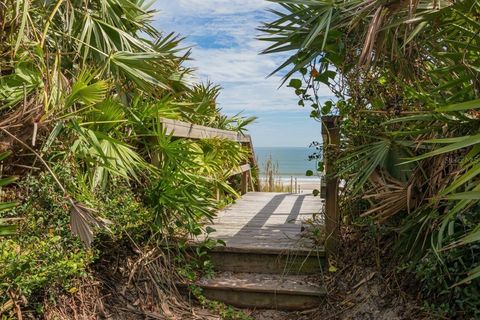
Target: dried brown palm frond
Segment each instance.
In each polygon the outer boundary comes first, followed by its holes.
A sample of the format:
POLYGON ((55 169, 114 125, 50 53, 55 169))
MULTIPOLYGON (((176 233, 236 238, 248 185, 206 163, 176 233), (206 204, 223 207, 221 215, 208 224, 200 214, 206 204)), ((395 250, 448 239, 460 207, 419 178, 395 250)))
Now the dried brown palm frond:
POLYGON ((90 247, 93 241, 94 237, 94 228, 103 228, 108 229, 108 225, 112 223, 108 220, 100 217, 95 217, 96 210, 88 207, 83 204, 72 199, 70 199, 71 206, 70 211, 70 223, 71 229, 73 234, 79 236, 82 241, 86 247, 90 247))
POLYGON ((375 45, 378 33, 382 24, 383 20, 387 14, 387 9, 383 6, 379 6, 376 11, 369 25, 367 33, 359 60, 359 64, 364 65, 362 64, 367 64, 370 62, 370 58, 375 45))
MULTIPOLYGON (((35 145, 35 141, 39 131, 39 128, 43 128, 43 126, 40 122, 40 119, 43 113, 43 106, 36 101, 36 96, 28 100, 25 96, 25 100, 20 105, 13 109, 2 113, 0 113, 1 118, 0 121, 0 127, 8 130, 17 137, 23 141, 31 141, 31 145, 35 145)), ((4 136, 0 135, 0 152, 10 150, 15 139, 10 136, 4 136)))
POLYGON ((383 171, 379 172, 375 171, 371 176, 369 180, 373 187, 363 198, 374 201, 372 208, 362 214, 362 216, 372 216, 379 223, 383 222, 400 212, 409 212, 417 207, 420 202, 417 195, 412 192, 417 181, 413 179, 407 183, 397 180, 387 173, 383 171))
MULTIPOLYGON (((462 171, 457 164, 452 161, 453 154, 448 155, 441 155, 426 160, 416 168, 406 183, 396 179, 384 171, 374 171, 370 177, 369 182, 373 187, 362 198, 372 202, 371 208, 363 213, 362 216, 372 216, 377 222, 382 223, 399 213, 412 212, 420 206, 428 201, 434 200, 437 195, 454 181, 462 171)), ((436 202, 431 202, 434 207, 436 202)))
POLYGON ((56 303, 52 303, 51 299, 45 299, 44 304, 47 319, 76 320, 93 320, 99 317, 109 319, 160 319, 165 320, 180 319, 203 320, 220 320, 221 317, 187 300, 176 285, 184 280, 179 278, 177 270, 178 266, 175 261, 175 254, 157 248, 140 248, 135 244, 125 246, 120 246, 108 255, 104 255, 101 260, 97 262, 92 273, 93 277, 78 279, 73 285, 73 294, 59 293, 56 303))
MULTIPOLYGON (((375 11, 369 23, 358 62, 361 65, 369 65, 373 57, 373 52, 383 52, 387 50, 392 51, 390 54, 393 54, 393 50, 399 48, 394 48, 388 47, 387 37, 385 33, 388 32, 392 25, 398 24, 397 25, 392 33, 398 35, 403 34, 404 39, 408 39, 412 33, 414 27, 406 21, 415 17, 420 0, 399 0, 386 3, 377 2, 375 5, 379 5, 375 11), (396 19, 397 15, 402 16, 404 20, 399 25, 396 19)), ((431 1, 430 7, 435 8, 435 1, 431 1)), ((413 52, 409 49, 406 56, 413 52)), ((425 1, 424 5, 425 7, 428 1, 425 1)), ((369 5, 373 5, 371 1, 369 5)))

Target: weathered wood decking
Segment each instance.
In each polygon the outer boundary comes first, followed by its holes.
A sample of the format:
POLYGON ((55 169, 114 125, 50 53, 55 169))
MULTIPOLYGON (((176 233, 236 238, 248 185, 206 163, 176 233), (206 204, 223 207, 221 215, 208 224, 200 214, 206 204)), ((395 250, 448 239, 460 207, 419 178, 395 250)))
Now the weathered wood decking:
POLYGON ((301 222, 309 218, 314 214, 320 214, 323 208, 323 202, 319 198, 309 194, 271 193, 251 192, 246 194, 233 205, 218 213, 210 227, 217 230, 209 234, 210 238, 223 240, 230 249, 262 251, 269 250, 281 251, 302 250, 311 250, 312 245, 308 239, 301 237, 301 222))
POLYGON ((202 240, 206 237, 225 241, 226 246, 216 246, 210 253, 210 258, 217 272, 213 279, 203 279, 197 284, 204 289, 205 297, 241 307, 292 309, 303 309, 317 306, 326 293, 322 285, 314 281, 310 281, 310 274, 315 274, 321 271, 324 259, 324 250, 315 246, 310 240, 302 235, 302 222, 316 214, 321 214, 323 209, 323 200, 310 194, 273 193, 251 192, 246 194, 234 204, 220 212, 209 227, 216 230, 198 240, 202 240))

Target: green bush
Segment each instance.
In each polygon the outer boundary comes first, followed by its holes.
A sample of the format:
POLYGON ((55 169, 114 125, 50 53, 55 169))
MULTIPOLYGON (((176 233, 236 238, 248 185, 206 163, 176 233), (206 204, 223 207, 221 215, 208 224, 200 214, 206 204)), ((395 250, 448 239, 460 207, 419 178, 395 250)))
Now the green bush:
MULTIPOLYGON (((52 176, 46 172, 36 176, 31 176, 18 185, 25 192, 26 198, 25 202, 8 214, 14 216, 20 217, 16 235, 0 240, 0 305, 9 300, 9 292, 28 299, 35 294, 53 287, 59 287, 68 288, 70 280, 76 277, 81 277, 87 274, 87 266, 95 260, 97 255, 97 249, 86 249, 78 238, 71 233, 70 225, 69 203, 53 180, 52 176)), ((77 190, 80 199, 96 209, 98 215, 102 216, 112 221, 108 231, 104 231, 110 239, 121 239, 127 232, 135 241, 141 241, 150 231, 149 226, 154 217, 153 213, 144 207, 139 199, 125 182, 115 180, 115 185, 108 189, 98 193, 97 199, 93 197, 90 192, 73 186, 78 180, 72 169, 67 166, 56 166, 52 168, 58 177, 72 190, 77 190)))
MULTIPOLYGON (((45 288, 53 286, 68 287, 68 282, 71 278, 85 275, 87 265, 94 259, 94 252, 86 251, 80 241, 72 235, 69 226, 69 213, 67 201, 49 174, 41 174, 36 177, 31 176, 21 183, 19 187, 25 190, 26 201, 8 214, 22 218, 18 223, 16 234, 0 241, 0 305, 8 300, 10 292, 28 299, 31 295, 45 288)), ((55 169, 61 178, 71 177, 71 173, 68 169, 59 167, 55 169)))
POLYGON ((458 282, 465 278, 465 269, 472 266, 472 261, 465 261, 465 257, 471 257, 478 261, 480 260, 480 251, 478 246, 471 246, 452 250, 448 252, 440 254, 440 259, 433 251, 426 254, 419 263, 411 263, 411 268, 415 275, 416 280, 421 283, 420 289, 425 302, 425 307, 428 311, 437 313, 440 316, 456 317, 475 318, 480 318, 480 281, 478 278, 471 281, 470 283, 452 287, 458 282))
MULTIPOLYGON (((425 308, 442 316, 472 318, 480 318, 480 279, 478 278, 464 284, 458 284, 466 278, 465 270, 471 270, 480 264, 480 245, 478 242, 467 245, 440 252, 435 252, 430 249, 418 263, 414 262, 410 262, 410 270, 414 273, 416 280, 421 283, 421 292, 425 300, 425 308)), ((452 230, 459 230, 458 232, 473 230, 480 224, 480 206, 477 206, 460 218, 456 219, 452 230)), ((456 234, 452 232, 451 237, 455 238, 456 234)))
POLYGON ((2 279, 0 286, 0 303, 5 303, 8 299, 9 292, 13 292, 17 295, 23 296, 27 298, 37 291, 52 285, 67 286, 70 278, 85 275, 85 268, 88 263, 92 261, 92 253, 81 249, 73 250, 64 247, 61 236, 47 234, 44 238, 31 237, 20 240, 7 240, 0 242, 0 279, 2 279))

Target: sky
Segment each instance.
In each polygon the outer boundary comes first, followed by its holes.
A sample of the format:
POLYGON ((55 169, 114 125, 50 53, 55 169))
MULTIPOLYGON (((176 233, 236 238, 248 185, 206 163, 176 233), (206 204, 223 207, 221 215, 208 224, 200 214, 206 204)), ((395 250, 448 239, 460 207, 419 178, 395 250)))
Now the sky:
MULTIPOLYGON (((279 88, 282 82, 282 75, 267 76, 286 59, 286 54, 264 55, 258 54, 269 44, 255 39, 260 33, 256 30, 263 22, 272 21, 273 15, 266 10, 277 5, 263 0, 157 0, 154 6, 159 11, 154 22, 155 26, 167 33, 174 32, 186 37, 185 45, 192 46, 192 60, 187 64, 196 69, 196 76, 199 81, 210 81, 223 87, 218 102, 224 113, 231 115, 241 112, 246 116, 257 116, 258 120, 248 128, 256 147, 282 146, 287 147, 307 147, 311 142, 320 140, 320 124, 309 117, 311 109, 298 107, 297 98, 292 89, 285 86, 279 88)), ((320 92, 320 96, 332 96, 326 87, 320 92)))

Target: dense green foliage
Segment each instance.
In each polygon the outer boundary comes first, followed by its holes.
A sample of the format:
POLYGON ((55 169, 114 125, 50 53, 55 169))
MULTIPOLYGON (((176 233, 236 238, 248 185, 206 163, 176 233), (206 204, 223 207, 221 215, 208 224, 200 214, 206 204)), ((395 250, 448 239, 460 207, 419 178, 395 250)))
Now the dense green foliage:
POLYGON ((138 244, 162 245, 176 238, 181 244, 190 236, 202 233, 201 220, 210 218, 213 211, 235 197, 236 193, 228 181, 230 175, 249 156, 248 151, 236 142, 217 139, 194 141, 174 138, 166 134, 159 119, 170 118, 242 133, 253 118, 225 117, 215 102, 220 88, 214 85, 190 83, 191 70, 183 65, 190 52, 179 47, 182 39, 156 31, 151 24, 154 13, 143 0, 81 0, 65 1, 9 0, 0 9, 0 126, 0 188, 14 181, 8 176, 18 176, 18 184, 2 190, 0 208, 0 310, 11 312, 14 304, 34 304, 46 289, 53 286, 68 288, 70 279, 86 274, 88 265, 97 257, 95 232, 111 239, 129 238, 138 244))
POLYGON ((391 231, 385 239, 393 239, 395 250, 422 282, 425 296, 442 306, 440 312, 447 316, 466 317, 479 316, 480 257, 478 242, 480 238, 478 207, 480 185, 478 180, 480 147, 479 96, 479 52, 480 37, 478 19, 480 5, 478 1, 438 1, 422 0, 413 2, 293 0, 271 0, 282 5, 282 10, 276 11, 277 20, 263 25, 264 39, 273 43, 264 53, 293 51, 291 57, 276 70, 289 68, 285 79, 299 97, 299 105, 312 107, 311 116, 319 120, 325 115, 340 115, 342 142, 340 153, 336 155, 336 173, 346 182, 345 195, 346 202, 355 205, 344 208, 345 219, 357 221, 360 215, 382 225, 391 231), (332 101, 324 101, 318 94, 319 85, 327 85, 336 96, 332 101), (365 210, 355 210, 361 205, 365 210))

